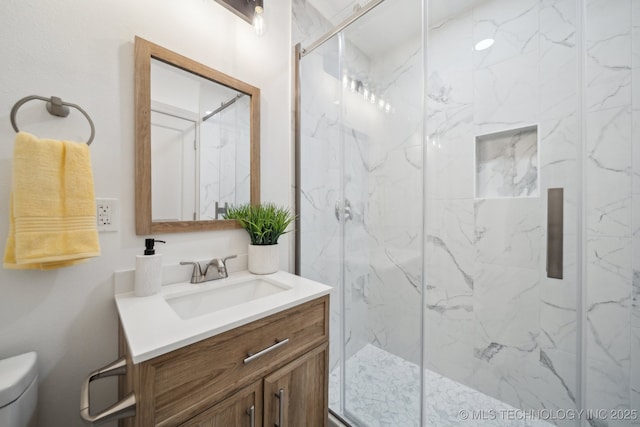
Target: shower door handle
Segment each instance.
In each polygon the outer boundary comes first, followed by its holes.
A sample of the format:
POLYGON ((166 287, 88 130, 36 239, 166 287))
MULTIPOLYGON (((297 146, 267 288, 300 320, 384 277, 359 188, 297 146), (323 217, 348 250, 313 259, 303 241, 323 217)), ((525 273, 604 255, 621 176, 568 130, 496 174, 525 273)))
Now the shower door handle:
POLYGON ((336 201, 335 208, 335 217, 339 222, 343 216, 345 220, 352 220, 353 218, 350 201, 346 198, 343 203, 341 200, 336 201))
POLYGON ((549 188, 547 202, 547 238, 546 265, 547 277, 559 279, 563 279, 563 207, 564 201, 563 192, 563 188, 549 188))

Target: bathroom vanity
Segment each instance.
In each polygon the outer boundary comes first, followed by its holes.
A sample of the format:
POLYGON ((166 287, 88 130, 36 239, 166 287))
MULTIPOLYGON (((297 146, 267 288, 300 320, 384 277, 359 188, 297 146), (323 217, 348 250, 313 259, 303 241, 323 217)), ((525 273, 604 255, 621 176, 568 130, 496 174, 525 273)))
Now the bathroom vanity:
POLYGON ((136 415, 119 421, 122 426, 327 426, 328 390, 329 287, 285 272, 261 277, 242 272, 233 274, 228 278, 205 285, 179 284, 164 286, 160 294, 140 299, 129 293, 116 295, 120 321, 119 351, 126 359, 126 374, 120 377, 119 391, 121 398, 133 392, 136 398, 136 415), (229 301, 229 307, 218 303, 229 301))

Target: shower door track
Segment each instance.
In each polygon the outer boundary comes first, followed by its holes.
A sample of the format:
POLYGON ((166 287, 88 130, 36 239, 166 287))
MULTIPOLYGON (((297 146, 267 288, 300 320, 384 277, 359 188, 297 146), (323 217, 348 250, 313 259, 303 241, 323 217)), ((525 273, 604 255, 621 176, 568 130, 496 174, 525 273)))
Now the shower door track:
POLYGON ((345 427, 353 427, 351 423, 346 420, 340 415, 330 408, 329 409, 329 413, 339 421, 345 427))
POLYGON ((300 59, 319 47, 334 36, 346 28, 380 4, 386 0, 372 0, 363 7, 359 9, 354 13, 331 30, 312 43, 306 48, 301 49, 299 56, 300 59))

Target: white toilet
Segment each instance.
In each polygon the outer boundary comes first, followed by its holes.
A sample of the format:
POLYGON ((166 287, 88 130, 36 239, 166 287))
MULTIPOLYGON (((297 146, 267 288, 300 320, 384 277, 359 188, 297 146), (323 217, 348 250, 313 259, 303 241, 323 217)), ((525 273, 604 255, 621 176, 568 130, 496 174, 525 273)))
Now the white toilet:
POLYGON ((23 354, 0 360, 0 427, 37 427, 37 391, 38 387, 37 362, 37 354, 33 352, 23 354))

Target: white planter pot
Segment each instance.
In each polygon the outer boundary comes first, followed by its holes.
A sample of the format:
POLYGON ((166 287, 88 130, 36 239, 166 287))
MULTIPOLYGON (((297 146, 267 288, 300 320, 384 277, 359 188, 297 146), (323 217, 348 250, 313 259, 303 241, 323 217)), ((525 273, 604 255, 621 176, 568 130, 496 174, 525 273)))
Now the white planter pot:
POLYGON ((278 271, 279 265, 279 248, 277 244, 273 245, 254 245, 250 244, 248 248, 248 270, 254 274, 270 274, 278 271))

